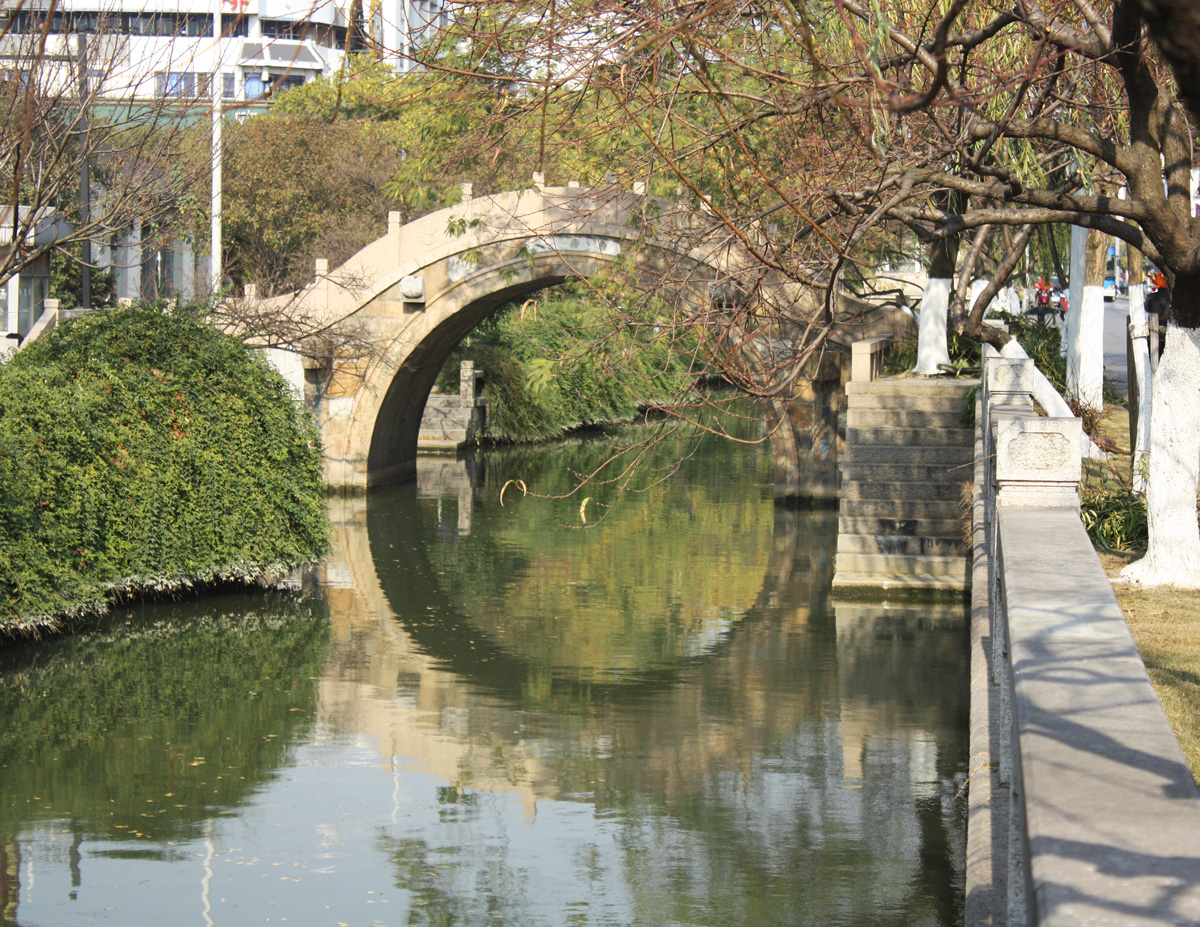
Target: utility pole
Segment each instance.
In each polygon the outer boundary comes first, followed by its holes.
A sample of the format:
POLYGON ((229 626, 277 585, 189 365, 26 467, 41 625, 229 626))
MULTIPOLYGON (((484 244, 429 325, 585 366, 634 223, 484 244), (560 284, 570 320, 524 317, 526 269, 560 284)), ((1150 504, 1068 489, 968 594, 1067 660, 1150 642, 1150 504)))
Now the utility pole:
MULTIPOLYGON (((80 205, 79 210, 81 228, 85 231, 90 221, 90 192, 89 123, 87 116, 88 100, 88 69, 87 36, 83 32, 78 35, 79 47, 79 74, 78 78, 80 109, 80 118, 83 124, 82 135, 82 155, 80 167, 79 190, 80 205)), ((80 243, 80 273, 81 289, 80 308, 86 310, 92 308, 91 279, 92 262, 91 241, 85 234, 80 243)))

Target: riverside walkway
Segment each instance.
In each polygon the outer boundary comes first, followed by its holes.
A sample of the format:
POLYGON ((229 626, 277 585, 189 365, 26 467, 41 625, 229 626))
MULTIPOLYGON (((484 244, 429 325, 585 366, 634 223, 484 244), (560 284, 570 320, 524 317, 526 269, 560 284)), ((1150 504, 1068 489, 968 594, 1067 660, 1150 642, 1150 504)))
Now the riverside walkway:
POLYGON ((986 348, 977 412, 972 538, 971 730, 966 917, 968 927, 1009 924, 1048 927, 1200 924, 1200 795, 1128 631, 1113 592, 1078 516, 1082 435, 1079 420, 1036 416, 1032 404, 1033 362, 1003 358, 986 348))

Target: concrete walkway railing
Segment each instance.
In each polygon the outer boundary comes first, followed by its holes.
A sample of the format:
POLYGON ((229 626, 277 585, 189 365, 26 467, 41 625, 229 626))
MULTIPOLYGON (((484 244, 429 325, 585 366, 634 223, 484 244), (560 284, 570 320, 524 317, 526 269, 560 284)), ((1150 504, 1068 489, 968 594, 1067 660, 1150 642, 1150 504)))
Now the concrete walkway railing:
POLYGON ((973 514, 972 697, 966 924, 970 925, 1200 925, 1200 796, 1129 633, 1106 576, 1080 522, 1077 486, 1080 475, 1078 419, 1037 417, 1031 403, 1032 361, 1000 357, 990 349, 985 355, 977 424, 976 487, 973 514))

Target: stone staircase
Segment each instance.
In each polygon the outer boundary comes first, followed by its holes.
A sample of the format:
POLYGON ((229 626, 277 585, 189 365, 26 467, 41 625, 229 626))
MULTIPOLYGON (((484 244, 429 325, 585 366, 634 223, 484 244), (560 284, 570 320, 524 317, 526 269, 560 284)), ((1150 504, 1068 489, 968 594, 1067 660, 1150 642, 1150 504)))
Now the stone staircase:
POLYGON ((902 589, 961 592, 969 588, 964 495, 972 481, 974 427, 962 424, 967 392, 978 383, 974 380, 901 377, 848 382, 846 443, 840 461, 841 479, 835 589, 902 589))

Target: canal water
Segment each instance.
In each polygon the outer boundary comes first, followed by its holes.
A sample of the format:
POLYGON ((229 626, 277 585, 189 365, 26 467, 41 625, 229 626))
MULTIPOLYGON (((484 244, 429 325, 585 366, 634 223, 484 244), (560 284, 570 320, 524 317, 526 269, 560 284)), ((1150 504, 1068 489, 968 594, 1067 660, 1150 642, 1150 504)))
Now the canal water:
POLYGON ((0 650, 0 924, 229 925, 668 925, 952 925, 961 920, 965 834, 967 631, 962 607, 845 602, 830 597, 837 524, 834 512, 776 508, 766 448, 715 440, 669 448, 640 467, 632 485, 600 484, 557 499, 610 451, 607 442, 578 440, 549 449, 499 451, 473 462, 423 460, 418 483, 330 504, 337 550, 295 589, 128 607, 83 634, 0 650), (669 462, 683 451, 687 460, 670 480, 669 462))

